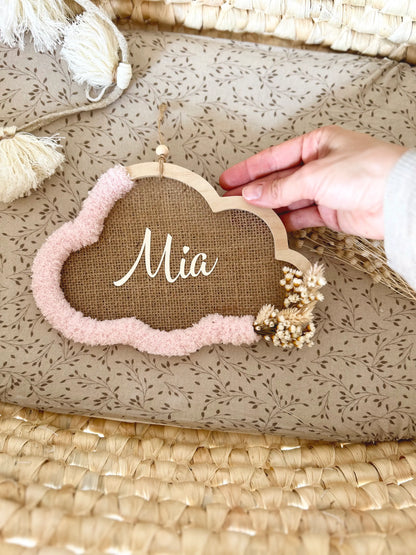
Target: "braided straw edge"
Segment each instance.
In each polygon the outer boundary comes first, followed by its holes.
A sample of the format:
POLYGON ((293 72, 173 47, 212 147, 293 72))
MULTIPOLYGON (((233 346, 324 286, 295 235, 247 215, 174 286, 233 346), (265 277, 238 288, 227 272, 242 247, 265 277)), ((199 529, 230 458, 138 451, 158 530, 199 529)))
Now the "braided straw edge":
POLYGON ((39 552, 52 552, 67 555, 111 552, 208 554, 229 553, 356 553, 392 552, 411 553, 416 536, 416 445, 414 441, 382 442, 370 445, 307 441, 277 436, 205 431, 153 425, 126 423, 46 412, 0 403, 0 550, 6 555, 39 552))
POLYGON ((350 51, 372 56, 379 56, 416 63, 416 8, 410 1, 405 9, 403 3, 387 3, 383 0, 324 2, 318 0, 289 2, 278 1, 269 3, 256 0, 206 0, 186 3, 173 0, 158 1, 124 0, 101 0, 101 4, 110 16, 121 23, 136 24, 151 24, 179 31, 181 27, 205 34, 212 31, 231 33, 231 38, 241 38, 245 41, 250 34, 255 42, 267 42, 271 39, 285 41, 286 45, 302 45, 308 48, 318 46, 339 51, 350 51))

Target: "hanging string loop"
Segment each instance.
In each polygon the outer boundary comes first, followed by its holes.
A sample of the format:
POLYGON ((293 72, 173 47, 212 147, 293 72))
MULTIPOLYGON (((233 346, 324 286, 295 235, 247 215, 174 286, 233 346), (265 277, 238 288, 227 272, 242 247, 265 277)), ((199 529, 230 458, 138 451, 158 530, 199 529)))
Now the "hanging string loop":
POLYGON ((156 155, 158 156, 159 166, 159 173, 160 177, 163 177, 163 167, 169 154, 169 148, 165 145, 165 141, 162 130, 162 126, 165 113, 167 109, 167 103, 162 103, 159 107, 158 128, 159 144, 156 149, 156 155))

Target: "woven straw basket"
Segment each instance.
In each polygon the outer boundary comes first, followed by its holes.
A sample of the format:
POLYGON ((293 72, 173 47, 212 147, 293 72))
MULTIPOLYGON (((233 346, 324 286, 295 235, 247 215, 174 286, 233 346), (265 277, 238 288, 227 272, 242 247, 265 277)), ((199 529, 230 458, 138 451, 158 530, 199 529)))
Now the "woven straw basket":
MULTIPOLYGON (((119 422, 76 416, 57 415, 0 403, 0 554, 5 555, 42 555, 171 553, 198 554, 355 554, 413 554, 416 543, 416 441, 383 442, 372 445, 313 442, 273 436, 215 432, 119 422)), ((416 2, 412 0, 228 0, 199 0, 186 3, 173 1, 105 0, 101 2, 115 19, 136 24, 146 22, 207 32, 243 33, 242 38, 276 42, 287 41, 308 47, 316 45, 416 62, 416 2)))
POLYGON ((377 55, 416 63, 416 2, 412 0, 192 0, 188 2, 181 0, 101 0, 101 4, 113 18, 134 24, 152 23, 170 28, 212 34, 213 30, 224 36, 233 35, 240 38, 276 44, 293 45, 310 48, 325 47, 340 51, 352 51, 368 55, 377 55))
POLYGON ((416 540, 416 444, 412 441, 390 442, 371 445, 308 442, 274 436, 211 432, 152 425, 130 424, 34 411, 1 404, 0 499, 0 554, 5 555, 42 555, 167 553, 202 554, 354 554, 413 554, 416 540))

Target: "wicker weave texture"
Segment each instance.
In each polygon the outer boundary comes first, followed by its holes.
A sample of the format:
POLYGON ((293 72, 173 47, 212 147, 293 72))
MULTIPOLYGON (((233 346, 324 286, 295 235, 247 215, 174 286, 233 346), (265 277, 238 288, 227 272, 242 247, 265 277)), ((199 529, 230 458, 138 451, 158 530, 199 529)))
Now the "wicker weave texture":
POLYGON ((113 18, 127 20, 136 23, 155 23, 173 28, 180 26, 202 32, 213 30, 232 33, 254 34, 256 40, 262 41, 268 37, 286 41, 290 44, 313 46, 320 45, 340 51, 351 51, 369 55, 378 55, 416 63, 416 2, 412 0, 195 0, 186 3, 181 0, 148 1, 138 0, 101 0, 101 4, 106 8, 113 18))
POLYGON ((380 443, 371 445, 308 442, 274 436, 225 433, 126 423, 41 412, 2 404, 0 410, 0 551, 3 555, 128 553, 243 554, 269 553, 338 554, 363 553, 412 553, 416 538, 416 441, 380 443))

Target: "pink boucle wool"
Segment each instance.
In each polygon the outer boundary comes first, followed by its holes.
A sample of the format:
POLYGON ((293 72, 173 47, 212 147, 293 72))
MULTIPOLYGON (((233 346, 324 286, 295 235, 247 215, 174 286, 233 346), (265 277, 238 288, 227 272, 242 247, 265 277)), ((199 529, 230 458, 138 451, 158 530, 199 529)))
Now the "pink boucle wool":
POLYGON ((204 346, 217 343, 230 343, 235 345, 256 343, 259 339, 253 328, 253 316, 233 317, 216 314, 208 315, 189 328, 169 331, 156 330, 138 319, 132 317, 113 320, 99 321, 84 315, 70 306, 60 287, 61 271, 65 261, 71 253, 97 241, 102 231, 105 219, 117 200, 130 191, 134 184, 125 168, 117 166, 103 174, 84 202, 81 211, 74 221, 66 223, 48 238, 37 254, 32 267, 32 290, 37 305, 50 324, 68 338, 75 341, 91 345, 104 345, 121 344, 130 345, 137 349, 151 354, 171 356, 189 354, 204 346))

